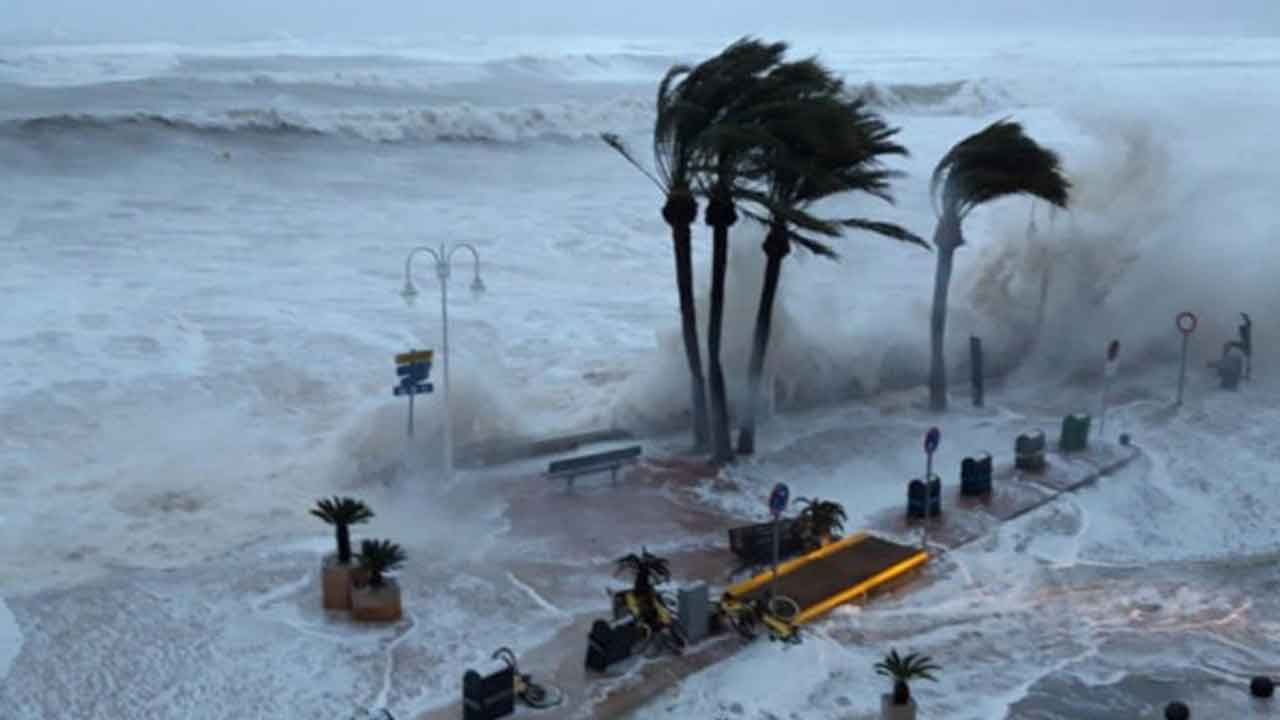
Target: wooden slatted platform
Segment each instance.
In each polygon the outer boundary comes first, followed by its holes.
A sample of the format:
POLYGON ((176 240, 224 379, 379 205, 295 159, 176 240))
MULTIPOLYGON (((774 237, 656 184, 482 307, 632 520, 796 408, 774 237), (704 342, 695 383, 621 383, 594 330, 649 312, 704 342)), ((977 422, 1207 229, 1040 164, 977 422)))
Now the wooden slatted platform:
MULTIPOLYGON (((899 577, 920 567, 928 561, 928 554, 918 548, 900 544, 864 533, 857 533, 813 552, 778 565, 776 592, 795 601, 800 610, 793 623, 799 625, 812 621, 838 606, 852 601, 899 577)), ((726 595, 742 601, 764 600, 768 595, 773 574, 770 570, 726 590, 726 595)))

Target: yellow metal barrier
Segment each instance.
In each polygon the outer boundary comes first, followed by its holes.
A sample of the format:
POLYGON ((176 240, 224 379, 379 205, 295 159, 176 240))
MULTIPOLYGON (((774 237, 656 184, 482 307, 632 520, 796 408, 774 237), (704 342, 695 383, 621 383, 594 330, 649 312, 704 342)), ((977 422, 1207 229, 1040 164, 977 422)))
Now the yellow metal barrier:
MULTIPOLYGON (((866 539, 866 532, 858 532, 807 554, 779 564, 776 576, 781 577, 796 569, 819 559, 844 550, 866 539)), ((727 589, 724 594, 734 596, 743 596, 769 583, 774 577, 772 569, 727 589)))

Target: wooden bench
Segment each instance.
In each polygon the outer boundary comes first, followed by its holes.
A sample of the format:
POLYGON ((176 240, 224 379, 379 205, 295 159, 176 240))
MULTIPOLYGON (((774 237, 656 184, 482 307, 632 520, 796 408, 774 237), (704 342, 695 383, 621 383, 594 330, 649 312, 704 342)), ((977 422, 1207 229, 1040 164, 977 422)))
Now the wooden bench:
POLYGON ((636 462, 642 453, 642 447, 638 445, 618 449, 552 461, 549 465, 547 472, 549 478, 565 478, 567 482, 566 489, 572 489, 574 478, 581 475, 608 470, 611 474, 611 481, 616 483, 618 470, 623 466, 636 462))
MULTIPOLYGON (((742 563, 738 571, 748 567, 771 564, 772 558, 774 524, 770 522, 730 528, 728 532, 730 549, 742 563)), ((783 518, 779 523, 779 558, 783 560, 802 554, 806 550, 803 539, 799 534, 795 518, 783 518)))

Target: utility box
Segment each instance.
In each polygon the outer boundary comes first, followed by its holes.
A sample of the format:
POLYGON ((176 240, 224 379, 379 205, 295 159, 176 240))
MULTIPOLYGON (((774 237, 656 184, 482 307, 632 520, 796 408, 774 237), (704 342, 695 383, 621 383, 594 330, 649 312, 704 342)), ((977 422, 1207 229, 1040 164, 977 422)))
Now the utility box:
POLYGON ((1063 420, 1059 446, 1060 452, 1069 453, 1084 451, 1088 446, 1088 439, 1091 423, 1091 417, 1086 414, 1074 414, 1066 416, 1063 420))
POLYGON ((709 635, 710 613, 709 592, 705 583, 699 583, 680 588, 677 592, 677 620, 688 644, 698 643, 709 635))

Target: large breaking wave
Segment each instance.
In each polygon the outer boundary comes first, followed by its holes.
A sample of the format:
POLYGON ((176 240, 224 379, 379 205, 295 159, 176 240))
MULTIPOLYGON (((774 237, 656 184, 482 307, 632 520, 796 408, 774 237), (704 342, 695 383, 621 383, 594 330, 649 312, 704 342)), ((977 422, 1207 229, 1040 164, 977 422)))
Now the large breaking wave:
MULTIPOLYGON (((572 142, 593 139, 603 132, 642 133, 652 127, 653 109, 650 87, 590 98, 516 104, 497 103, 492 92, 453 101, 439 97, 423 98, 352 95, 334 87, 321 94, 311 85, 305 93, 290 87, 265 88, 257 81, 246 84, 240 103, 235 92, 212 95, 222 106, 172 109, 174 89, 168 88, 163 99, 152 102, 144 95, 126 103, 142 109, 118 109, 120 101, 105 109, 43 113, 0 119, 0 134, 19 138, 123 130, 147 130, 217 136, 225 140, 236 136, 287 135, 343 138, 378 143, 466 142, 514 144, 538 141, 572 142)), ((1013 101, 1001 88, 983 80, 925 84, 868 84, 851 86, 851 90, 867 98, 872 105, 891 114, 984 114, 1009 106, 1013 101)))

